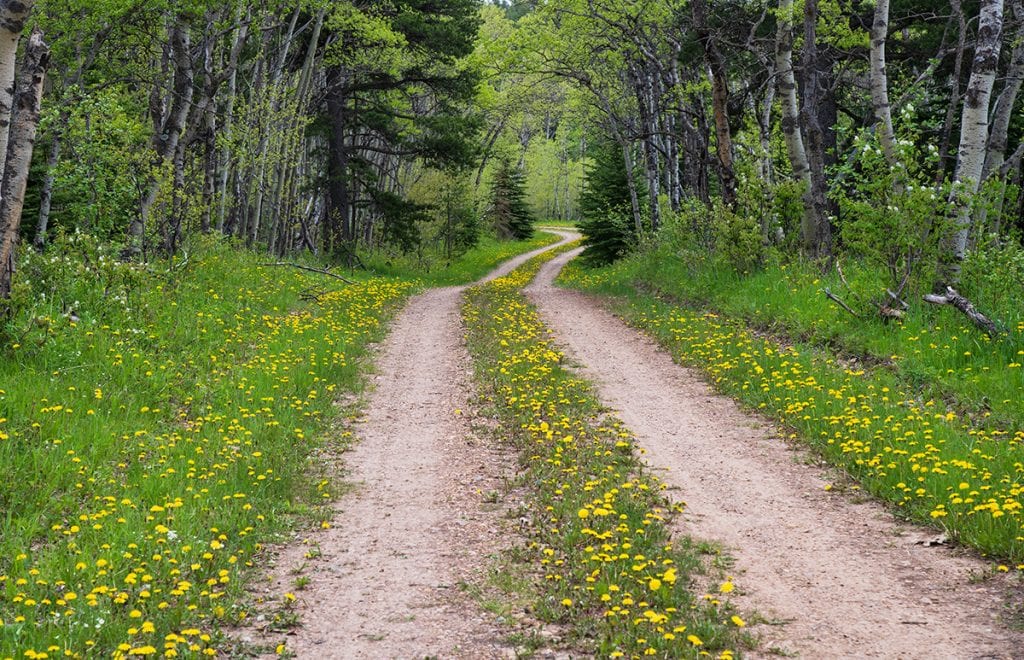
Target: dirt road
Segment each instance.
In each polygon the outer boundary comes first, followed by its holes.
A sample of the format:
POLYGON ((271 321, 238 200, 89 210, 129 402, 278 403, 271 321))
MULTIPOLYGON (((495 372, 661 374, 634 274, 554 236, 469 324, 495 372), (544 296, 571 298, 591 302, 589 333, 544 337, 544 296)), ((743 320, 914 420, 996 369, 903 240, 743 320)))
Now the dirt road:
MULTIPOLYGON (((301 658, 408 658, 428 656, 474 658, 505 657, 504 634, 457 586, 487 564, 487 554, 501 547, 501 514, 482 507, 483 493, 500 483, 506 460, 483 442, 474 441, 463 412, 469 407, 472 384, 472 365, 464 344, 460 316, 461 286, 430 290, 413 298, 395 321, 389 336, 380 349, 365 416, 357 428, 358 441, 345 459, 349 479, 356 489, 341 499, 331 528, 315 535, 319 556, 314 562, 305 557, 309 547, 299 544, 282 551, 268 591, 278 597, 285 592, 295 592, 302 625, 287 639, 287 648, 301 658), (309 584, 301 592, 292 587, 299 567, 309 584)), ((484 279, 499 278, 544 249, 508 261, 484 279)))
MULTIPOLYGON (((638 438, 649 464, 687 506, 677 531, 721 543, 734 559, 735 602, 745 610, 765 654, 818 658, 1024 658, 1024 640, 997 621, 1003 604, 998 589, 980 577, 990 566, 945 547, 925 544, 935 533, 895 522, 882 506, 824 489, 831 478, 811 457, 787 446, 764 420, 740 410, 732 401, 715 393, 693 372, 678 366, 648 338, 630 328, 587 296, 553 287, 551 281, 574 252, 547 263, 528 292, 567 351, 638 438)), ((463 414, 470 402, 471 369, 458 313, 462 288, 444 288, 417 295, 397 319, 379 354, 375 384, 354 450, 345 457, 355 491, 342 498, 332 527, 315 538, 322 557, 307 565, 302 544, 283 551, 269 593, 288 591, 297 566, 309 580, 296 605, 302 624, 288 639, 287 648, 302 658, 510 657, 504 630, 457 586, 487 566, 486 556, 504 546, 502 515, 483 506, 483 493, 498 486, 510 459, 474 437, 463 414)), ((533 254, 510 261, 487 279, 509 272, 533 254)))
POLYGON ((575 253, 570 251, 545 265, 528 292, 570 357, 582 365, 582 373, 597 383, 600 396, 637 436, 649 463, 687 505, 681 530, 696 537, 721 542, 736 560, 734 568, 740 606, 761 613, 770 623, 752 627, 764 641, 763 649, 812 658, 1024 658, 1024 645, 995 620, 1003 606, 996 589, 974 578, 990 569, 984 562, 957 556, 948 548, 921 544, 936 533, 899 524, 879 505, 827 492, 828 474, 808 464, 808 457, 787 447, 764 421, 739 409, 732 400, 714 393, 695 373, 679 366, 650 340, 627 326, 587 296, 551 286, 554 277, 575 253))

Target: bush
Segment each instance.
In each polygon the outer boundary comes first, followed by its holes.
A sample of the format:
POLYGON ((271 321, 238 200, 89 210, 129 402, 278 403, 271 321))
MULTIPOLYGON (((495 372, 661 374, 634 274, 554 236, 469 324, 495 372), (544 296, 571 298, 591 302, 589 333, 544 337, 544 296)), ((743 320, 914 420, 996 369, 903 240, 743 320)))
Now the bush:
POLYGON ((716 254, 738 273, 747 273, 763 265, 766 252, 762 237, 762 231, 757 219, 748 215, 735 213, 717 199, 713 208, 713 224, 715 235, 716 254))

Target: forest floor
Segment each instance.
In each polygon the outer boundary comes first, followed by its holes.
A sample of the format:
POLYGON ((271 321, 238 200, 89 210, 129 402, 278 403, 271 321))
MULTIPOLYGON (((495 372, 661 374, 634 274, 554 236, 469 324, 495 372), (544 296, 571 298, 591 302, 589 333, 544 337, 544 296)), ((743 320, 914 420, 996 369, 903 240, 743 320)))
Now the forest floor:
MULTIPOLYGON (((738 587, 731 600, 744 612, 765 656, 991 658, 1023 657, 1024 637, 998 621, 1007 595, 985 577, 991 565, 936 539, 935 531, 897 521, 884 507, 867 499, 809 453, 787 444, 769 423, 718 394, 696 373, 677 365, 655 343, 614 316, 594 298, 552 286, 559 271, 577 252, 568 252, 545 264, 527 292, 561 347, 635 435, 649 465, 687 507, 678 522, 679 532, 719 544, 734 561, 731 570, 738 587)), ((485 434, 476 433, 469 414, 474 383, 459 315, 462 288, 433 289, 411 300, 379 351, 373 388, 356 431, 358 442, 342 459, 353 490, 338 501, 332 526, 279 551, 264 592, 278 595, 303 580, 294 609, 302 623, 289 634, 286 648, 300 657, 514 657, 507 624, 485 610, 460 586, 480 581, 512 532, 504 507, 489 505, 486 494, 498 489, 513 472, 512 460, 485 434)), ((543 249, 511 261, 489 277, 501 276, 543 249)))

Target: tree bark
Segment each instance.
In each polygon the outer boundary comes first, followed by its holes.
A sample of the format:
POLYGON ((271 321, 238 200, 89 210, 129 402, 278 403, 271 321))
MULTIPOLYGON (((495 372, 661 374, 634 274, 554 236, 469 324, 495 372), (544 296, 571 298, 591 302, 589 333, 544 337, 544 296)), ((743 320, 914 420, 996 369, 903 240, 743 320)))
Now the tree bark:
POLYGON ((817 221, 809 196, 811 185, 810 169, 800 125, 800 111, 797 93, 797 85, 794 73, 792 56, 793 40, 793 0, 780 0, 776 41, 776 64, 781 111, 781 126, 793 176, 797 180, 803 183, 804 213, 801 225, 802 236, 806 237, 814 234, 817 221))
POLYGON ((722 200, 730 209, 735 206, 737 185, 733 162, 731 133, 728 112, 728 86, 726 64, 710 31, 708 21, 706 0, 694 0, 692 7, 694 23, 698 38, 702 46, 712 88, 712 107, 715 126, 716 146, 722 189, 722 200))
POLYGON ((990 336, 996 336, 999 331, 997 324, 976 309, 970 300, 961 295, 953 287, 947 287, 944 294, 928 294, 922 297, 927 302, 939 305, 951 305, 962 313, 977 327, 990 336))
POLYGON ((806 0, 804 19, 804 54, 803 58, 804 88, 803 106, 801 112, 802 123, 807 139, 806 148, 808 164, 810 171, 810 185, 805 198, 805 216, 802 231, 803 252, 812 259, 831 256, 832 242, 831 225, 828 215, 828 184, 825 173, 827 136, 819 115, 824 99, 824 87, 821 74, 823 66, 820 57, 816 35, 818 12, 818 0, 806 0))
POLYGON ((874 114, 877 121, 876 132, 883 154, 888 164, 893 167, 896 163, 895 139, 888 93, 888 86, 886 64, 886 45, 889 17, 889 0, 876 0, 874 19, 870 35, 870 85, 874 114))
POLYGON ((55 171, 60 159, 64 127, 68 118, 62 113, 59 119, 60 124, 54 132, 47 157, 46 170, 40 194, 40 208, 33 243, 34 247, 38 250, 43 250, 45 246, 52 204, 52 196, 55 179, 55 171))
POLYGON ((49 61, 49 49, 45 42, 41 31, 36 30, 30 35, 11 108, 11 119, 7 151, 0 192, 0 271, 0 298, 9 298, 15 266, 15 249, 18 238, 25 193, 40 116, 40 108, 46 69, 49 61))
MULTIPOLYGON (((35 3, 35 0, 0 0, 0 159, 6 156, 12 117, 12 105, 15 92, 15 75, 18 46, 25 24, 35 3)), ((0 161, 0 173, 4 168, 4 163, 0 161)))
POLYGON ((964 54, 967 46, 967 22, 962 6, 961 0, 951 0, 950 4, 957 22, 957 45, 955 53, 953 74, 951 80, 950 101, 948 105, 942 128, 939 149, 939 158, 935 182, 937 186, 945 180, 952 132, 960 97, 960 82, 962 74, 964 54))
POLYGON ((170 29, 169 36, 174 73, 173 80, 172 101, 168 110, 162 112, 157 108, 158 113, 163 116, 154 116, 155 132, 152 140, 154 151, 153 167, 155 171, 150 177, 136 217, 131 222, 128 229, 127 244, 122 254, 123 258, 131 259, 138 258, 142 253, 144 233, 160 187, 159 169, 175 154, 191 108, 194 89, 190 50, 189 26, 180 19, 176 19, 170 29))
POLYGON ((1010 0, 1016 28, 1012 41, 1013 47, 1009 64, 1004 79, 1004 85, 995 103, 992 115, 992 122, 986 147, 985 161, 981 176, 982 182, 991 174, 998 171, 1004 162, 1007 149, 1009 129, 1014 109, 1024 78, 1024 0, 1010 0))
POLYGON ((328 140, 328 192, 327 225, 323 234, 324 247, 328 253, 340 254, 344 243, 349 242, 353 236, 350 226, 351 203, 349 179, 349 168, 350 154, 346 139, 348 100, 345 93, 346 75, 339 64, 329 67, 327 74, 327 104, 330 133, 328 140))
POLYGON ((999 61, 1003 15, 1003 0, 982 0, 980 12, 978 35, 970 80, 965 97, 962 115, 959 153, 950 200, 955 220, 955 228, 940 270, 941 283, 952 287, 958 283, 961 263, 966 255, 968 240, 972 226, 972 199, 978 190, 984 165, 988 135, 990 99, 999 61))

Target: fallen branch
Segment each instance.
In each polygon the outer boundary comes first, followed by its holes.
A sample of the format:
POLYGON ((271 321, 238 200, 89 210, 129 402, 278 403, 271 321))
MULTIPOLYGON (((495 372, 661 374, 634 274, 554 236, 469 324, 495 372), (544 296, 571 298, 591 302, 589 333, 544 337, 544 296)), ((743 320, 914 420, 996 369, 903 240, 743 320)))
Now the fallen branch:
POLYGON ((270 267, 279 267, 286 266, 295 268, 328 276, 342 281, 349 284, 355 284, 355 282, 346 278, 331 272, 325 269, 319 269, 290 262, 269 262, 267 263, 260 263, 259 266, 270 267))
POLYGON ((859 318, 861 316, 850 307, 842 300, 831 292, 830 288, 826 287, 824 291, 825 295, 831 300, 855 317, 859 318))
POLYGON ((947 287, 945 295, 933 294, 928 294, 922 297, 926 302, 939 305, 951 305, 969 318, 975 326, 982 330, 992 338, 1000 332, 996 323, 977 310, 971 302, 951 287, 947 287))

